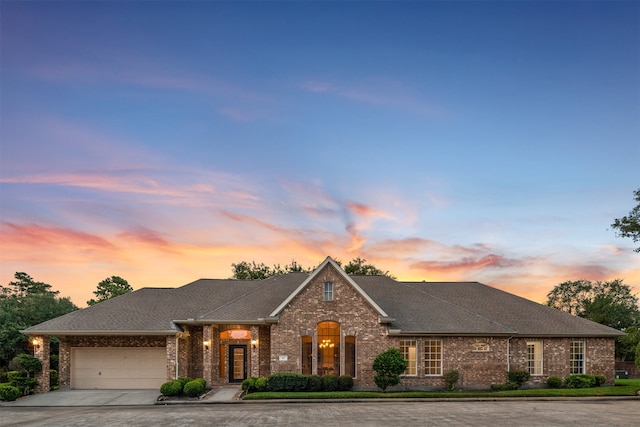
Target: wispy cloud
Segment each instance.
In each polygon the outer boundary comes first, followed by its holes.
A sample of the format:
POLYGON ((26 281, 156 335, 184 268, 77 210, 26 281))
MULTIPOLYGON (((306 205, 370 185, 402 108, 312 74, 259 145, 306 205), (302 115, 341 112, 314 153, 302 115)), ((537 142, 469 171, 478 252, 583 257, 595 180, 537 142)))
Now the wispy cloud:
POLYGON ((446 114, 443 109, 421 99, 411 90, 399 82, 387 79, 370 79, 355 83, 339 84, 322 80, 308 80, 298 85, 302 90, 320 95, 331 95, 354 102, 372 106, 388 108, 403 111, 425 117, 436 118, 444 118, 446 114))

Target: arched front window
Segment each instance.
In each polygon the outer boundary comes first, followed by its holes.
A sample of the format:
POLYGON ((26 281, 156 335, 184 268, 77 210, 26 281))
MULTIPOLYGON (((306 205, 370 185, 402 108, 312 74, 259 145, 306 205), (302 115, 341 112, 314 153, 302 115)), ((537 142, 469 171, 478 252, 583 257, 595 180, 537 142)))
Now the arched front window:
POLYGON ((321 376, 329 374, 340 375, 340 324, 332 321, 318 322, 317 337, 317 373, 321 376))
POLYGON ((236 340, 251 339, 251 332, 250 330, 240 329, 232 329, 234 330, 229 330, 221 332, 220 333, 220 338, 223 339, 234 339, 236 340))

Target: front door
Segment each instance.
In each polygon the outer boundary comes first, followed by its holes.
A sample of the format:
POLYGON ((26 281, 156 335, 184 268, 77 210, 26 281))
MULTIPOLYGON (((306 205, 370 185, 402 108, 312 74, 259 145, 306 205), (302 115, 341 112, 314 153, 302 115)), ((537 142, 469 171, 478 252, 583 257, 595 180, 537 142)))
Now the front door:
POLYGON ((247 378, 247 364, 246 359, 247 345, 229 345, 229 383, 240 383, 247 378))

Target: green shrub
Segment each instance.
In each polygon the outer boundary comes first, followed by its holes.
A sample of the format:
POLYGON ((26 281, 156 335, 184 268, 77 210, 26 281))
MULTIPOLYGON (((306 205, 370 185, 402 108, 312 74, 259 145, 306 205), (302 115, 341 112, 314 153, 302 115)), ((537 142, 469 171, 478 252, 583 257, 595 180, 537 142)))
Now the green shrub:
POLYGON ((322 377, 322 390, 325 391, 331 392, 332 391, 337 391, 339 387, 338 380, 338 378, 333 374, 327 374, 322 377))
POLYGON ((22 396, 21 391, 17 387, 6 384, 0 384, 0 400, 5 401, 13 401, 22 396))
POLYGON ((37 383, 37 379, 26 376, 29 375, 24 371, 8 371, 7 375, 10 385, 19 389, 22 395, 26 395, 30 394, 37 383))
POLYGON ((197 378, 185 384, 183 390, 184 394, 190 397, 195 397, 199 396, 203 393, 206 388, 206 381, 202 378, 197 378))
POLYGON ((500 391, 517 390, 519 387, 518 383, 517 383, 513 381, 508 381, 505 383, 495 384, 491 384, 491 387, 490 385, 492 391, 500 391))
POLYGON ((0 384, 9 382, 7 374, 7 369, 5 368, 0 368, 0 384))
POLYGON ((307 386, 308 376, 302 374, 288 373, 277 373, 269 376, 268 381, 268 389, 272 391, 289 391, 293 392, 304 391, 307 386))
POLYGON ((459 371, 457 370, 450 370, 444 374, 444 380, 448 391, 454 391, 457 383, 459 379, 459 371))
POLYGON ((338 377, 338 389, 341 391, 349 391, 353 388, 354 382, 352 377, 347 375, 342 375, 338 377))
POLYGON ((530 372, 526 371, 513 370, 508 372, 508 382, 513 382, 517 383, 520 388, 530 377, 530 372))
POLYGON ((27 375, 25 376, 32 376, 37 373, 41 372, 42 368, 41 361, 37 358, 29 354, 24 353, 18 355, 12 359, 9 363, 9 369, 16 371, 24 371, 27 375))
POLYGON ((249 377, 242 381, 241 385, 241 389, 245 391, 246 391, 247 394, 254 392, 256 389, 256 387, 255 383, 257 378, 255 377, 249 377))
POLYGON ((596 383, 596 379, 593 375, 585 374, 575 374, 573 375, 569 375, 565 380, 565 384, 567 388, 586 388, 595 387, 596 383))
POLYGON ((266 391, 267 387, 267 378, 261 377, 260 377, 255 380, 255 387, 257 392, 259 392, 266 391))
POLYGON ((180 381, 182 386, 183 389, 185 384, 193 380, 193 378, 187 377, 181 377, 176 380, 179 381, 180 381))
POLYGON ((323 378, 318 375, 310 375, 308 378, 307 388, 306 390, 310 392, 317 392, 322 391, 322 379, 323 378))
POLYGON ((50 389, 53 390, 54 388, 59 386, 59 372, 53 369, 50 369, 49 372, 50 385, 50 389))
POLYGON ((594 375, 595 381, 595 386, 597 387, 602 385, 606 383, 606 377, 603 375, 594 375))
POLYGON ((177 396, 183 393, 183 386, 182 381, 178 380, 171 380, 173 381, 166 382, 161 386, 160 391, 163 395, 168 396, 177 396))
POLYGON ((549 388, 555 388, 553 389, 561 388, 562 386, 562 380, 560 377, 554 376, 550 376, 547 380, 547 384, 549 388))
POLYGON ((390 348, 377 356, 373 363, 373 370, 377 372, 374 377, 374 381, 379 388, 384 392, 387 387, 399 384, 401 379, 400 375, 407 369, 407 361, 403 358, 399 349, 395 348, 390 348))

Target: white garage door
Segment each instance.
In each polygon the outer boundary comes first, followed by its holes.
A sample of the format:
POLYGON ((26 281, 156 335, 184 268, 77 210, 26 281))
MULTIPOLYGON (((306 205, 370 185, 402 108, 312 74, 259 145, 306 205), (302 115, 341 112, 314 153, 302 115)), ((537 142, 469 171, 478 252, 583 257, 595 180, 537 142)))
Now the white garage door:
POLYGON ((150 389, 159 388, 166 380, 166 348, 88 348, 76 347, 71 349, 71 388, 76 389, 150 389))

